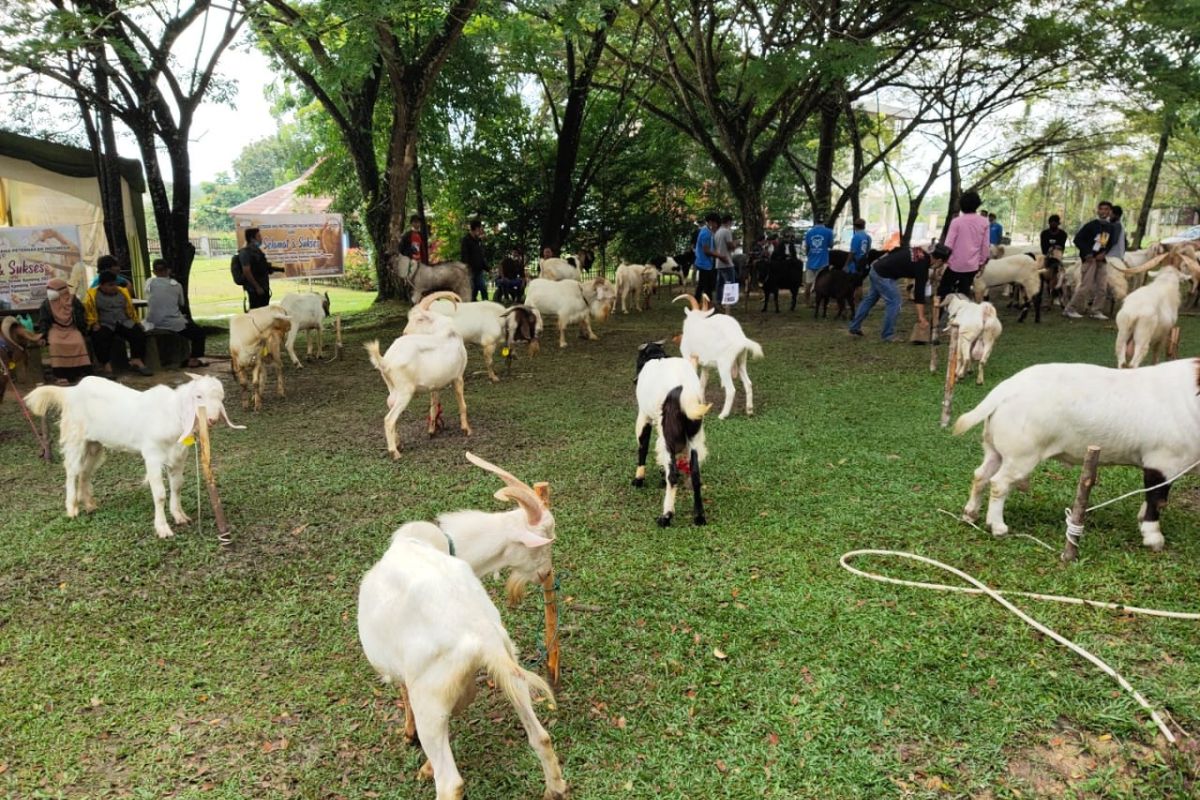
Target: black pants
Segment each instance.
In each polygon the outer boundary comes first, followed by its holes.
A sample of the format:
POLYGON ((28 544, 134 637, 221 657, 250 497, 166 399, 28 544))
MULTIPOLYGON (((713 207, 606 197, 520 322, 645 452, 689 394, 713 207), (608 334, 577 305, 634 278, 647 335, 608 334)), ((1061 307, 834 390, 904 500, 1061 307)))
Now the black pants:
POLYGON ((965 272, 957 272, 946 269, 943 273, 938 288, 937 295, 941 300, 953 293, 961 293, 973 299, 973 284, 977 271, 965 272))
POLYGON ((189 340, 190 344, 190 358, 195 359, 200 359, 204 357, 205 351, 206 334, 200 327, 193 322, 188 321, 186 327, 181 331, 176 332, 181 336, 189 340))
POLYGON ((260 295, 255 293, 252 288, 247 287, 246 292, 248 296, 248 308, 253 309, 267 306, 270 302, 270 295, 269 288, 264 294, 260 295))
POLYGON ((703 295, 707 294, 713 303, 718 303, 721 298, 714 297, 716 290, 716 269, 696 269, 697 282, 695 296, 698 301, 701 300, 703 295))
POLYGON ((118 326, 114 330, 102 327, 92 333, 92 342, 95 352, 96 360, 104 366, 111 362, 112 349, 115 339, 119 337, 129 343, 131 360, 145 360, 146 338, 143 328, 138 324, 131 327, 118 326))

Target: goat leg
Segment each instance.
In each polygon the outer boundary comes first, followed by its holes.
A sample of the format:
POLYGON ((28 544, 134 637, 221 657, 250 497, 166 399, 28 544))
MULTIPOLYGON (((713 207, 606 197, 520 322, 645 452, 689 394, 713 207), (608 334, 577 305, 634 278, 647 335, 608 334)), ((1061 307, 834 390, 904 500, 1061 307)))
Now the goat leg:
POLYGON ((637 422, 637 437, 638 445, 637 466, 632 485, 639 488, 644 487, 645 471, 645 465, 651 437, 651 426, 648 419, 639 414, 637 422))
POLYGON ((691 449, 690 454, 690 466, 694 513, 693 520, 695 525, 702 526, 706 524, 706 517, 704 511, 701 490, 702 486, 699 457, 696 449, 691 449))

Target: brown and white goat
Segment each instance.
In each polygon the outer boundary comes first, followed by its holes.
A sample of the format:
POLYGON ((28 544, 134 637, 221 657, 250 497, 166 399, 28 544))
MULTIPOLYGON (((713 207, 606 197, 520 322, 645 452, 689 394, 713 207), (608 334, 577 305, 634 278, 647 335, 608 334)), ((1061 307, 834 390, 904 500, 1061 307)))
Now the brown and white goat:
POLYGON ((229 346, 232 370, 242 389, 242 405, 244 409, 249 407, 248 384, 253 384, 254 411, 261 411, 266 379, 266 368, 268 364, 273 365, 276 372, 278 397, 285 397, 281 351, 291 327, 291 319, 286 311, 279 305, 271 305, 250 310, 230 319, 229 346))

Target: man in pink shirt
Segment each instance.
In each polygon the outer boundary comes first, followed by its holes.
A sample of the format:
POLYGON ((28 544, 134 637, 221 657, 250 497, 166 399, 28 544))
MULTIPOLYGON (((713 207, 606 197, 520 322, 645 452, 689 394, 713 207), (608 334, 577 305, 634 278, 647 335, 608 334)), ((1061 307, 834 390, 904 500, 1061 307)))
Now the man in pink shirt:
POLYGON ((982 200, 977 192, 969 191, 960 196, 960 215, 952 220, 944 244, 952 251, 941 279, 936 294, 943 299, 949 294, 958 292, 972 297, 972 284, 977 273, 984 267, 990 257, 989 236, 989 219, 977 213, 982 200))

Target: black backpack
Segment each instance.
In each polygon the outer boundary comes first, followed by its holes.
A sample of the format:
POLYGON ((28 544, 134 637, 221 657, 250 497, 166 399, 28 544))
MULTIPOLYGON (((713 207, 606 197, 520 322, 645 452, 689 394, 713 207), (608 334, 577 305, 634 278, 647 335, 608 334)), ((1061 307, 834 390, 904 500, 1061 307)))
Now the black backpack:
POLYGON ((230 263, 231 275, 234 283, 240 286, 244 286, 244 275, 242 266, 239 255, 235 253, 232 257, 230 263))

